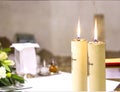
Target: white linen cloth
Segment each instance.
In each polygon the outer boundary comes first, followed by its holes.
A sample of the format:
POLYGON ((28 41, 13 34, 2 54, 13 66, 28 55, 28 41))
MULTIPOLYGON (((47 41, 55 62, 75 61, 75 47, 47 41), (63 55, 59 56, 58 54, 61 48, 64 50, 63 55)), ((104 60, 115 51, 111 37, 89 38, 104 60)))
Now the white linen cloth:
POLYGON ((16 69, 17 74, 21 75, 29 73, 33 75, 36 75, 38 71, 37 68, 38 68, 37 63, 37 57, 35 48, 39 48, 40 47, 39 44, 35 43, 13 43, 10 47, 16 48, 15 49, 14 53, 15 57, 16 69))
MULTIPOLYGON (((72 91, 72 86, 71 73, 60 72, 59 74, 48 76, 41 76, 34 78, 26 79, 24 86, 26 87, 30 87, 32 88, 21 90, 24 91, 30 91, 28 92, 32 91, 30 92, 40 91, 44 92, 45 91, 56 92, 60 91, 59 92, 63 91, 64 92, 68 91, 68 92, 72 91)), ((106 81, 106 91, 114 91, 114 90, 120 83, 120 82, 113 81, 107 80, 106 81)))

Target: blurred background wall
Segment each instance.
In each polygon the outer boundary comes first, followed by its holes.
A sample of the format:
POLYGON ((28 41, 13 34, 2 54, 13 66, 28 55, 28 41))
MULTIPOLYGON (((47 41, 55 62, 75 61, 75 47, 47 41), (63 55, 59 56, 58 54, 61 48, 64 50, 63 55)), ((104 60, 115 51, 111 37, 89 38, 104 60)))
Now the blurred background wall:
POLYGON ((78 17, 80 17, 81 27, 82 30, 81 37, 87 39, 88 41, 92 41, 93 39, 93 31, 94 15, 96 14, 100 14, 104 15, 104 31, 106 46, 106 50, 113 51, 120 51, 120 41, 119 43, 120 35, 120 11, 119 13, 120 5, 120 1, 114 1, 110 0, 102 1, 89 0, 83 1, 84 0, 78 1, 79 0, 73 1, 72 0, 68 1, 64 0, 60 1, 60 0, 56 1, 52 0, 42 1, 33 1, 29 0, 23 1, 15 0, 13 1, 0 1, 0 36, 4 36, 11 40, 13 42, 15 42, 15 34, 18 33, 26 33, 33 34, 36 40, 36 42, 42 47, 39 49, 45 49, 52 52, 54 55, 69 56, 71 55, 71 40, 76 37, 76 34, 78 17))

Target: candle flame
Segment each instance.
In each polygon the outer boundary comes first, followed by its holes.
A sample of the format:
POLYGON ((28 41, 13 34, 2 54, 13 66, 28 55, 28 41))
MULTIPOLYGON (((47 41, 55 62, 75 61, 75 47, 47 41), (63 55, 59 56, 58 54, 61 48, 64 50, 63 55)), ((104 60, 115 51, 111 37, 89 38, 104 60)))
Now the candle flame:
POLYGON ((77 31, 77 37, 79 40, 80 36, 80 30, 81 32, 80 27, 80 20, 78 19, 77 31))
POLYGON ((46 65, 46 61, 44 59, 43 64, 44 68, 46 65))
POLYGON ((95 22, 94 31, 94 40, 97 41, 98 39, 98 33, 97 24, 97 20, 95 18, 95 22))

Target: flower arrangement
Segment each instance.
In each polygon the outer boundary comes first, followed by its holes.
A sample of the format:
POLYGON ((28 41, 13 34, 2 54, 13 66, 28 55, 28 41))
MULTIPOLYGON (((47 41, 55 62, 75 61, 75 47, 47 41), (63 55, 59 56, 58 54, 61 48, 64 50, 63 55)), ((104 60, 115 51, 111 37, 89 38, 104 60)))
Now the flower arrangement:
POLYGON ((3 48, 5 49, 0 48, 0 87, 3 86, 8 86, 15 85, 17 83, 24 83, 24 78, 14 73, 13 72, 14 68, 13 67, 15 63, 14 62, 14 61, 8 59, 8 53, 12 50, 9 48, 3 48))

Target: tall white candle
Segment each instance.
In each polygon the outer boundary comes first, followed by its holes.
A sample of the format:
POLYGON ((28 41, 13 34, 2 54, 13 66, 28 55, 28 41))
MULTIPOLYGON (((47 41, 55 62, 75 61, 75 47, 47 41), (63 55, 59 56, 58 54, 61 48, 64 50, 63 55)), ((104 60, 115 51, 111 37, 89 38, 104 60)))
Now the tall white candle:
POLYGON ((90 88, 89 86, 90 91, 104 91, 106 90, 106 86, 105 79, 106 78, 105 75, 105 43, 100 41, 98 41, 97 36, 97 21, 95 18, 95 23, 94 36, 94 40, 93 42, 89 42, 88 45, 88 54, 90 66, 89 69, 90 69, 89 74, 89 82, 90 88))
POLYGON ((80 21, 78 21, 78 36, 77 34, 78 38, 77 39, 73 39, 71 42, 71 46, 72 60, 72 83, 73 91, 77 92, 82 91, 87 91, 87 41, 84 39, 80 39, 80 26, 79 28, 80 24, 80 21))

